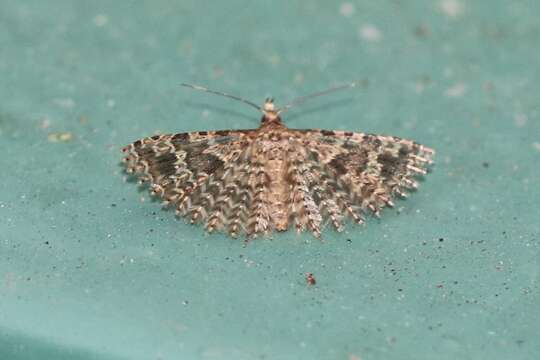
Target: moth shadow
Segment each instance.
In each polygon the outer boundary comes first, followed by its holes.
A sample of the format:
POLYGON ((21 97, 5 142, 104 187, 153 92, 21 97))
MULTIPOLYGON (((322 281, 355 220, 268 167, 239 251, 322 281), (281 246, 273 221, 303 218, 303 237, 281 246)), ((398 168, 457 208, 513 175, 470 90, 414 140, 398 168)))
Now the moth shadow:
POLYGON ((131 184, 136 185, 137 192, 138 194, 147 193, 151 202, 159 202, 162 200, 157 196, 150 194, 150 185, 149 182, 139 183, 139 179, 137 175, 128 173, 125 168, 125 164, 119 161, 118 166, 123 168, 122 171, 124 182, 131 184))
POLYGON ((236 111, 221 107, 213 105, 207 103, 187 101, 183 103, 186 107, 201 110, 209 110, 223 115, 227 115, 232 117, 239 118, 247 119, 252 121, 256 118, 258 122, 258 116, 250 116, 236 111))
POLYGON ((307 107, 304 111, 300 111, 293 113, 284 120, 286 123, 290 123, 290 122, 303 117, 313 114, 332 110, 333 109, 345 106, 351 104, 354 100, 353 96, 347 98, 341 99, 323 103, 323 104, 311 107, 307 107))

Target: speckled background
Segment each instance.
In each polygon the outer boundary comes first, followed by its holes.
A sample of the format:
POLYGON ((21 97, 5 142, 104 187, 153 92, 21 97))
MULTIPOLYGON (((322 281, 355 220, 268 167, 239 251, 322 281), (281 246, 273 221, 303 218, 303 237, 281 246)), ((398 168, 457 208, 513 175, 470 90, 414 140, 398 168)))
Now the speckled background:
POLYGON ((14 359, 529 359, 540 358, 539 248, 540 112, 540 4, 537 0, 297 1, 42 1, 0 0, 0 359, 14 359), (164 211, 133 184, 125 182, 119 163, 121 146, 153 133, 257 127, 260 115, 241 104, 180 88, 179 82, 200 83, 260 102, 270 94, 280 101, 354 79, 368 79, 369 86, 315 100, 290 112, 284 121, 294 128, 334 128, 395 135, 414 139, 438 150, 436 167, 413 196, 364 227, 348 226, 346 233, 324 232, 324 242, 290 232, 247 245, 222 235, 209 235, 164 211), (318 284, 308 287, 303 274, 313 272, 318 284))

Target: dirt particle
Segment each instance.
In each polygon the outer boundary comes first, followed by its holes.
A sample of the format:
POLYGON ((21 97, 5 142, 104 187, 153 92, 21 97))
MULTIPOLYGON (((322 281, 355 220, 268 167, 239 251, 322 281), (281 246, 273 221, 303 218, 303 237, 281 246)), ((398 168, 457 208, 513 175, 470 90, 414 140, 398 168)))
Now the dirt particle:
POLYGON ((431 35, 431 31, 430 30, 427 26, 423 25, 418 25, 414 30, 414 35, 419 38, 425 38, 430 36, 431 35))
POLYGON ((456 0, 442 0, 439 4, 439 8, 449 17, 452 18, 456 18, 463 14, 464 8, 464 6, 460 1, 456 0))
POLYGON ((358 30, 358 34, 360 38, 366 41, 372 42, 376 42, 380 41, 382 37, 382 33, 381 32, 378 28, 373 25, 369 24, 363 24, 358 30))
POLYGON ((57 132, 53 133, 49 133, 47 138, 49 142, 54 143, 65 142, 69 142, 73 140, 73 134, 70 132, 57 132))
POLYGON ((446 89, 445 95, 448 97, 456 98, 458 97, 462 97, 465 93, 467 89, 467 86, 463 83, 458 83, 446 89))
POLYGON ((99 14, 95 16, 93 20, 95 26, 97 27, 101 27, 106 26, 109 20, 107 16, 103 14, 99 14))
POLYGON ((349 2, 345 2, 340 5, 339 12, 342 16, 347 17, 351 17, 355 12, 355 8, 353 4, 349 2))

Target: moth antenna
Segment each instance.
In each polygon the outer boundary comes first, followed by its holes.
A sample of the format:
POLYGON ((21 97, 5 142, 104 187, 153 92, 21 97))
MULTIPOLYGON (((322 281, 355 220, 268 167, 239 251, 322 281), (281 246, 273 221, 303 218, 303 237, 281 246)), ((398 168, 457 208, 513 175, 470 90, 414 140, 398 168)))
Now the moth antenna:
POLYGON ((297 105, 302 103, 310 99, 328 94, 338 91, 346 89, 353 88, 357 86, 363 82, 362 80, 358 80, 347 84, 335 86, 322 91, 317 92, 303 96, 294 99, 284 106, 278 110, 278 114, 282 113, 297 105))
POLYGON ((251 106, 255 108, 259 111, 262 111, 262 108, 258 105, 253 102, 250 101, 237 96, 233 95, 223 92, 212 90, 202 86, 198 85, 185 83, 180 83, 181 86, 190 88, 194 90, 205 92, 209 93, 226 97, 235 100, 242 102, 251 106))

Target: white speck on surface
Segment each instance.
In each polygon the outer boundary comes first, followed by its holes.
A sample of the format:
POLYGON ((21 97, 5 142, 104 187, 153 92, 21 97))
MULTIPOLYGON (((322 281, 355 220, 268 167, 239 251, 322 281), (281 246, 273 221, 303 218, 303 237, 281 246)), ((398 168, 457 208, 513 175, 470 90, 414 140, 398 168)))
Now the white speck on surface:
POLYGON ((456 18, 463 14, 464 8, 463 4, 460 1, 456 0, 443 0, 439 2, 439 7, 448 17, 455 18, 456 18))
POLYGON ((425 89, 425 84, 419 81, 417 81, 414 88, 416 93, 419 94, 423 93, 423 92, 425 89))
POLYGON ((102 14, 99 14, 95 16, 93 20, 94 24, 98 27, 102 27, 106 25, 108 22, 108 18, 106 15, 102 14))
POLYGON ((349 2, 345 2, 340 5, 339 11, 341 15, 347 17, 351 17, 355 12, 355 8, 353 4, 349 2))
POLYGON ((54 103, 59 106, 63 108, 69 109, 74 107, 76 103, 75 102, 73 99, 69 98, 56 98, 58 99, 54 99, 54 103))
POLYGON ((204 118, 208 118, 210 115, 210 111, 208 110, 203 110, 202 113, 202 117, 204 118))
POLYGON ((276 65, 280 64, 281 60, 281 57, 277 54, 273 54, 269 56, 268 59, 270 63, 271 64, 275 66, 276 65))
POLYGON ((113 108, 115 105, 116 104, 114 99, 108 99, 107 102, 107 106, 111 108, 113 108))
POLYGON ((380 41, 381 37, 382 39, 382 34, 380 30, 375 26, 371 24, 365 24, 360 26, 358 30, 358 34, 360 38, 366 41, 375 42, 380 41))
POLYGON ((47 138, 49 142, 53 143, 66 142, 73 140, 73 134, 70 132, 59 132, 61 133, 55 132, 57 133, 52 133, 48 134, 47 138))
POLYGON ((50 127, 51 123, 50 119, 46 118, 44 118, 41 122, 39 126, 42 129, 46 129, 50 127))
POLYGON ((247 267, 251 267, 256 263, 252 260, 248 259, 244 259, 244 262, 247 267))
POLYGON ((514 122, 517 127, 523 127, 527 124, 528 120, 528 117, 524 114, 516 114, 514 117, 514 122))
POLYGON ((532 145, 532 146, 535 150, 540 151, 540 142, 534 142, 532 145))
POLYGON ((293 80, 295 84, 302 84, 304 80, 304 75, 300 72, 299 72, 295 74, 293 80))
POLYGON ((457 83, 446 90, 445 95, 448 97, 460 97, 464 95, 467 89, 466 85, 463 83, 457 83))

